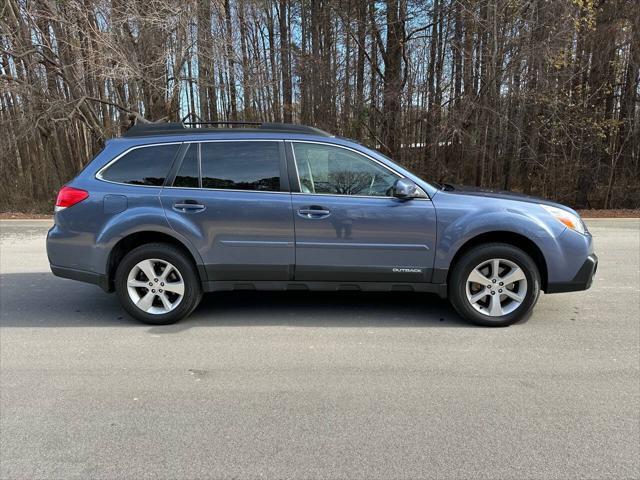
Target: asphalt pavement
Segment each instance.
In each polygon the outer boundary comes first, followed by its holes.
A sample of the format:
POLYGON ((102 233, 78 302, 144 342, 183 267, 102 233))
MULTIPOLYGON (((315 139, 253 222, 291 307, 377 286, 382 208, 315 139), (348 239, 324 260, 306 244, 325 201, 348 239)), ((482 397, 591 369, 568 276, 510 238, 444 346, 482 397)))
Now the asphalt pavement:
POLYGON ((640 219, 588 221, 601 263, 590 291, 542 296, 530 320, 501 330, 468 326, 443 300, 423 294, 293 293, 219 293, 207 295, 192 317, 176 325, 153 328, 128 318, 114 297, 93 286, 54 277, 49 271, 45 250, 46 221, 0 221, 0 479, 116 479, 285 478, 308 479, 493 478, 640 478, 640 219))

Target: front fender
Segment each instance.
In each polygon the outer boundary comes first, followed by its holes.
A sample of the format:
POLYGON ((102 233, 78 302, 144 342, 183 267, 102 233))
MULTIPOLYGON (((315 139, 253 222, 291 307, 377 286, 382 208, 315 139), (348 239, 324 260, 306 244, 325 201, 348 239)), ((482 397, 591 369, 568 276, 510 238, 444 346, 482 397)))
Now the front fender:
POLYGON ((434 197, 438 220, 438 229, 436 255, 434 261, 434 272, 443 273, 433 281, 444 281, 446 274, 456 254, 466 243, 483 234, 505 232, 522 236, 534 243, 543 254, 549 275, 567 267, 560 239, 566 227, 559 222, 549 222, 541 208, 520 202, 506 202, 498 199, 458 196, 439 195, 434 197))

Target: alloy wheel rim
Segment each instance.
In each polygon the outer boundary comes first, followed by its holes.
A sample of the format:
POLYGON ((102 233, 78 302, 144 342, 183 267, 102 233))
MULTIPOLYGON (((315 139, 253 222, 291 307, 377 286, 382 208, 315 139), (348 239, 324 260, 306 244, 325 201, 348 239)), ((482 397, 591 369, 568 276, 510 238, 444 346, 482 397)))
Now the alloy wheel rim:
POLYGON ((171 263, 161 259, 147 259, 138 263, 130 270, 127 280, 127 289, 129 297, 136 307, 149 314, 160 315, 173 311, 182 301, 185 289, 183 277, 178 269, 171 263))
POLYGON ((484 315, 492 317, 498 317, 506 315, 516 310, 525 300, 528 286, 525 273, 521 267, 511 260, 495 258, 484 261, 471 270, 466 282, 465 289, 467 300, 474 309, 484 315))

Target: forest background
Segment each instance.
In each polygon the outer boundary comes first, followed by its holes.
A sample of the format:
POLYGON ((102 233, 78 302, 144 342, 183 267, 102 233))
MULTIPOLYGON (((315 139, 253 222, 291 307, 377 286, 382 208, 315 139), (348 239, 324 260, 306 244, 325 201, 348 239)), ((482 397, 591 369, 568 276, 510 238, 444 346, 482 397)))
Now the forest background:
POLYGON ((302 123, 358 140, 385 153, 428 180, 512 190, 551 198, 578 208, 640 208, 640 2, 636 0, 18 0, 2 0, 0 18, 0 211, 49 211, 57 189, 76 174, 112 137, 119 135, 135 122, 177 121, 188 115, 206 121, 240 120, 302 123))

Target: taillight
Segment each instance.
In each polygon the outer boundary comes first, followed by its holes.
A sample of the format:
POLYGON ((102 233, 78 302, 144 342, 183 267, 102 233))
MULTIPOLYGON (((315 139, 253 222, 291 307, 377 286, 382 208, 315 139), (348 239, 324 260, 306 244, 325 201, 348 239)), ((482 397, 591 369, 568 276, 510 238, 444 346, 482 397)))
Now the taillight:
POLYGON ((58 194, 55 207, 55 211, 57 212, 74 205, 80 202, 89 197, 89 193, 84 190, 67 186, 63 186, 60 190, 58 194))

